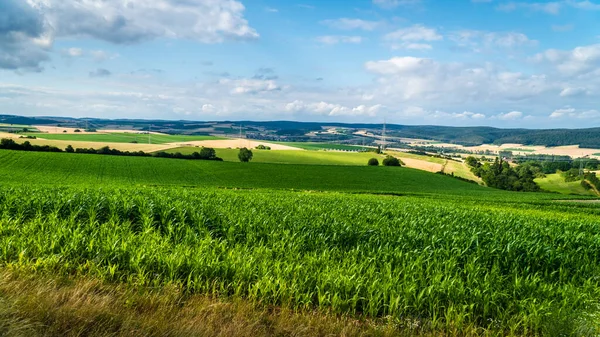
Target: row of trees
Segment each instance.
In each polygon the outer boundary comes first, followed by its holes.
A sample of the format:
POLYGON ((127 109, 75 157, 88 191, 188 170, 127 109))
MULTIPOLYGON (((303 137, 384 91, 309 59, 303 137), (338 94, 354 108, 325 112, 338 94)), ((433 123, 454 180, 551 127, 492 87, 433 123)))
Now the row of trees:
POLYGON ((74 148, 70 145, 67 146, 64 151, 58 147, 45 145, 32 145, 28 140, 21 144, 20 144, 11 139, 0 139, 0 149, 41 152, 60 152, 75 153, 92 154, 105 155, 126 156, 149 157, 171 158, 178 159, 201 160, 209 160, 222 161, 222 159, 216 156, 216 151, 212 148, 202 147, 199 152, 193 152, 192 154, 168 153, 163 151, 154 153, 148 153, 141 151, 129 152, 111 148, 107 146, 98 149, 88 148, 74 148))
POLYGON ((518 191, 535 192, 540 191, 539 186, 533 181, 540 171, 535 169, 533 165, 520 165, 513 168, 508 162, 497 157, 493 163, 486 162, 482 164, 475 158, 470 156, 466 158, 466 164, 470 167, 472 172, 483 180, 487 186, 505 190, 518 191))

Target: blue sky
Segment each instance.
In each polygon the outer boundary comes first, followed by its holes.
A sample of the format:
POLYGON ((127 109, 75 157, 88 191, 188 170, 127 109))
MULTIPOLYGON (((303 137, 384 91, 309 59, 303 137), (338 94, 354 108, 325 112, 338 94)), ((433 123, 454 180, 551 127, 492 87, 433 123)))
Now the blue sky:
POLYGON ((433 0, 154 0, 3 0, 0 4, 0 114, 120 118, 146 118, 208 120, 281 120, 391 123, 545 128, 564 127, 587 127, 600 126, 600 2, 584 0, 526 1, 476 0, 437 1, 433 0))

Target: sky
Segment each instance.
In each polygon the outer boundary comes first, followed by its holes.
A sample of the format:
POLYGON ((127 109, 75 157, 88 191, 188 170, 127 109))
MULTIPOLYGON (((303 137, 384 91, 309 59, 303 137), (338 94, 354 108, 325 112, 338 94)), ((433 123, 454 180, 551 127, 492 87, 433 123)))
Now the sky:
POLYGON ((221 120, 285 120, 331 122, 391 123, 417 125, 484 126, 519 128, 576 128, 600 126, 600 1, 584 0, 522 1, 485 0, 86 0, 0 0, 0 114, 110 118, 131 118, 208 121, 221 120))

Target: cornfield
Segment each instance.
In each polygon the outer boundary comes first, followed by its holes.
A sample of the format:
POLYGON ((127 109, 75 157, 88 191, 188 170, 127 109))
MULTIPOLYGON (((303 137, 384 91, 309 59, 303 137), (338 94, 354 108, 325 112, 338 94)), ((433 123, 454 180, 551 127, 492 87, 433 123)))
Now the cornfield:
POLYGON ((600 290, 600 220, 597 206, 543 202, 523 205, 515 202, 476 202, 465 199, 402 197, 275 191, 231 191, 214 189, 154 188, 149 187, 127 188, 44 187, 36 188, 0 187, 0 263, 7 268, 25 269, 33 272, 92 276, 106 281, 156 287, 172 284, 184 288, 186 292, 247 299, 259 304, 282 306, 299 310, 314 309, 366 317, 392 317, 401 325, 414 325, 423 329, 454 331, 467 327, 504 334, 573 333, 598 333, 595 318, 600 290))

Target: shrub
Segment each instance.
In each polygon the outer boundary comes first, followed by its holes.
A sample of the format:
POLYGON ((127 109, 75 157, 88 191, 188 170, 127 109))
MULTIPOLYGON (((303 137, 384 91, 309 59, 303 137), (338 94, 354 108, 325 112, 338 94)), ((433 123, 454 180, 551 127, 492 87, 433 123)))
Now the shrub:
POLYGON ((379 166, 379 162, 378 159, 374 158, 372 158, 368 160, 368 166, 379 166))
POLYGON ((68 145, 65 150, 65 151, 69 153, 73 153, 75 152, 74 148, 70 145, 68 145))
POLYGON ((386 166, 401 166, 400 162, 398 159, 398 158, 391 156, 388 155, 383 161, 383 165, 386 166))
POLYGON ((272 149, 268 146, 266 146, 261 144, 257 146, 256 149, 261 150, 270 150, 272 149))
POLYGON ((238 154, 238 157, 241 162, 248 162, 253 158, 253 154, 252 151, 244 147, 245 148, 241 148, 238 154))

